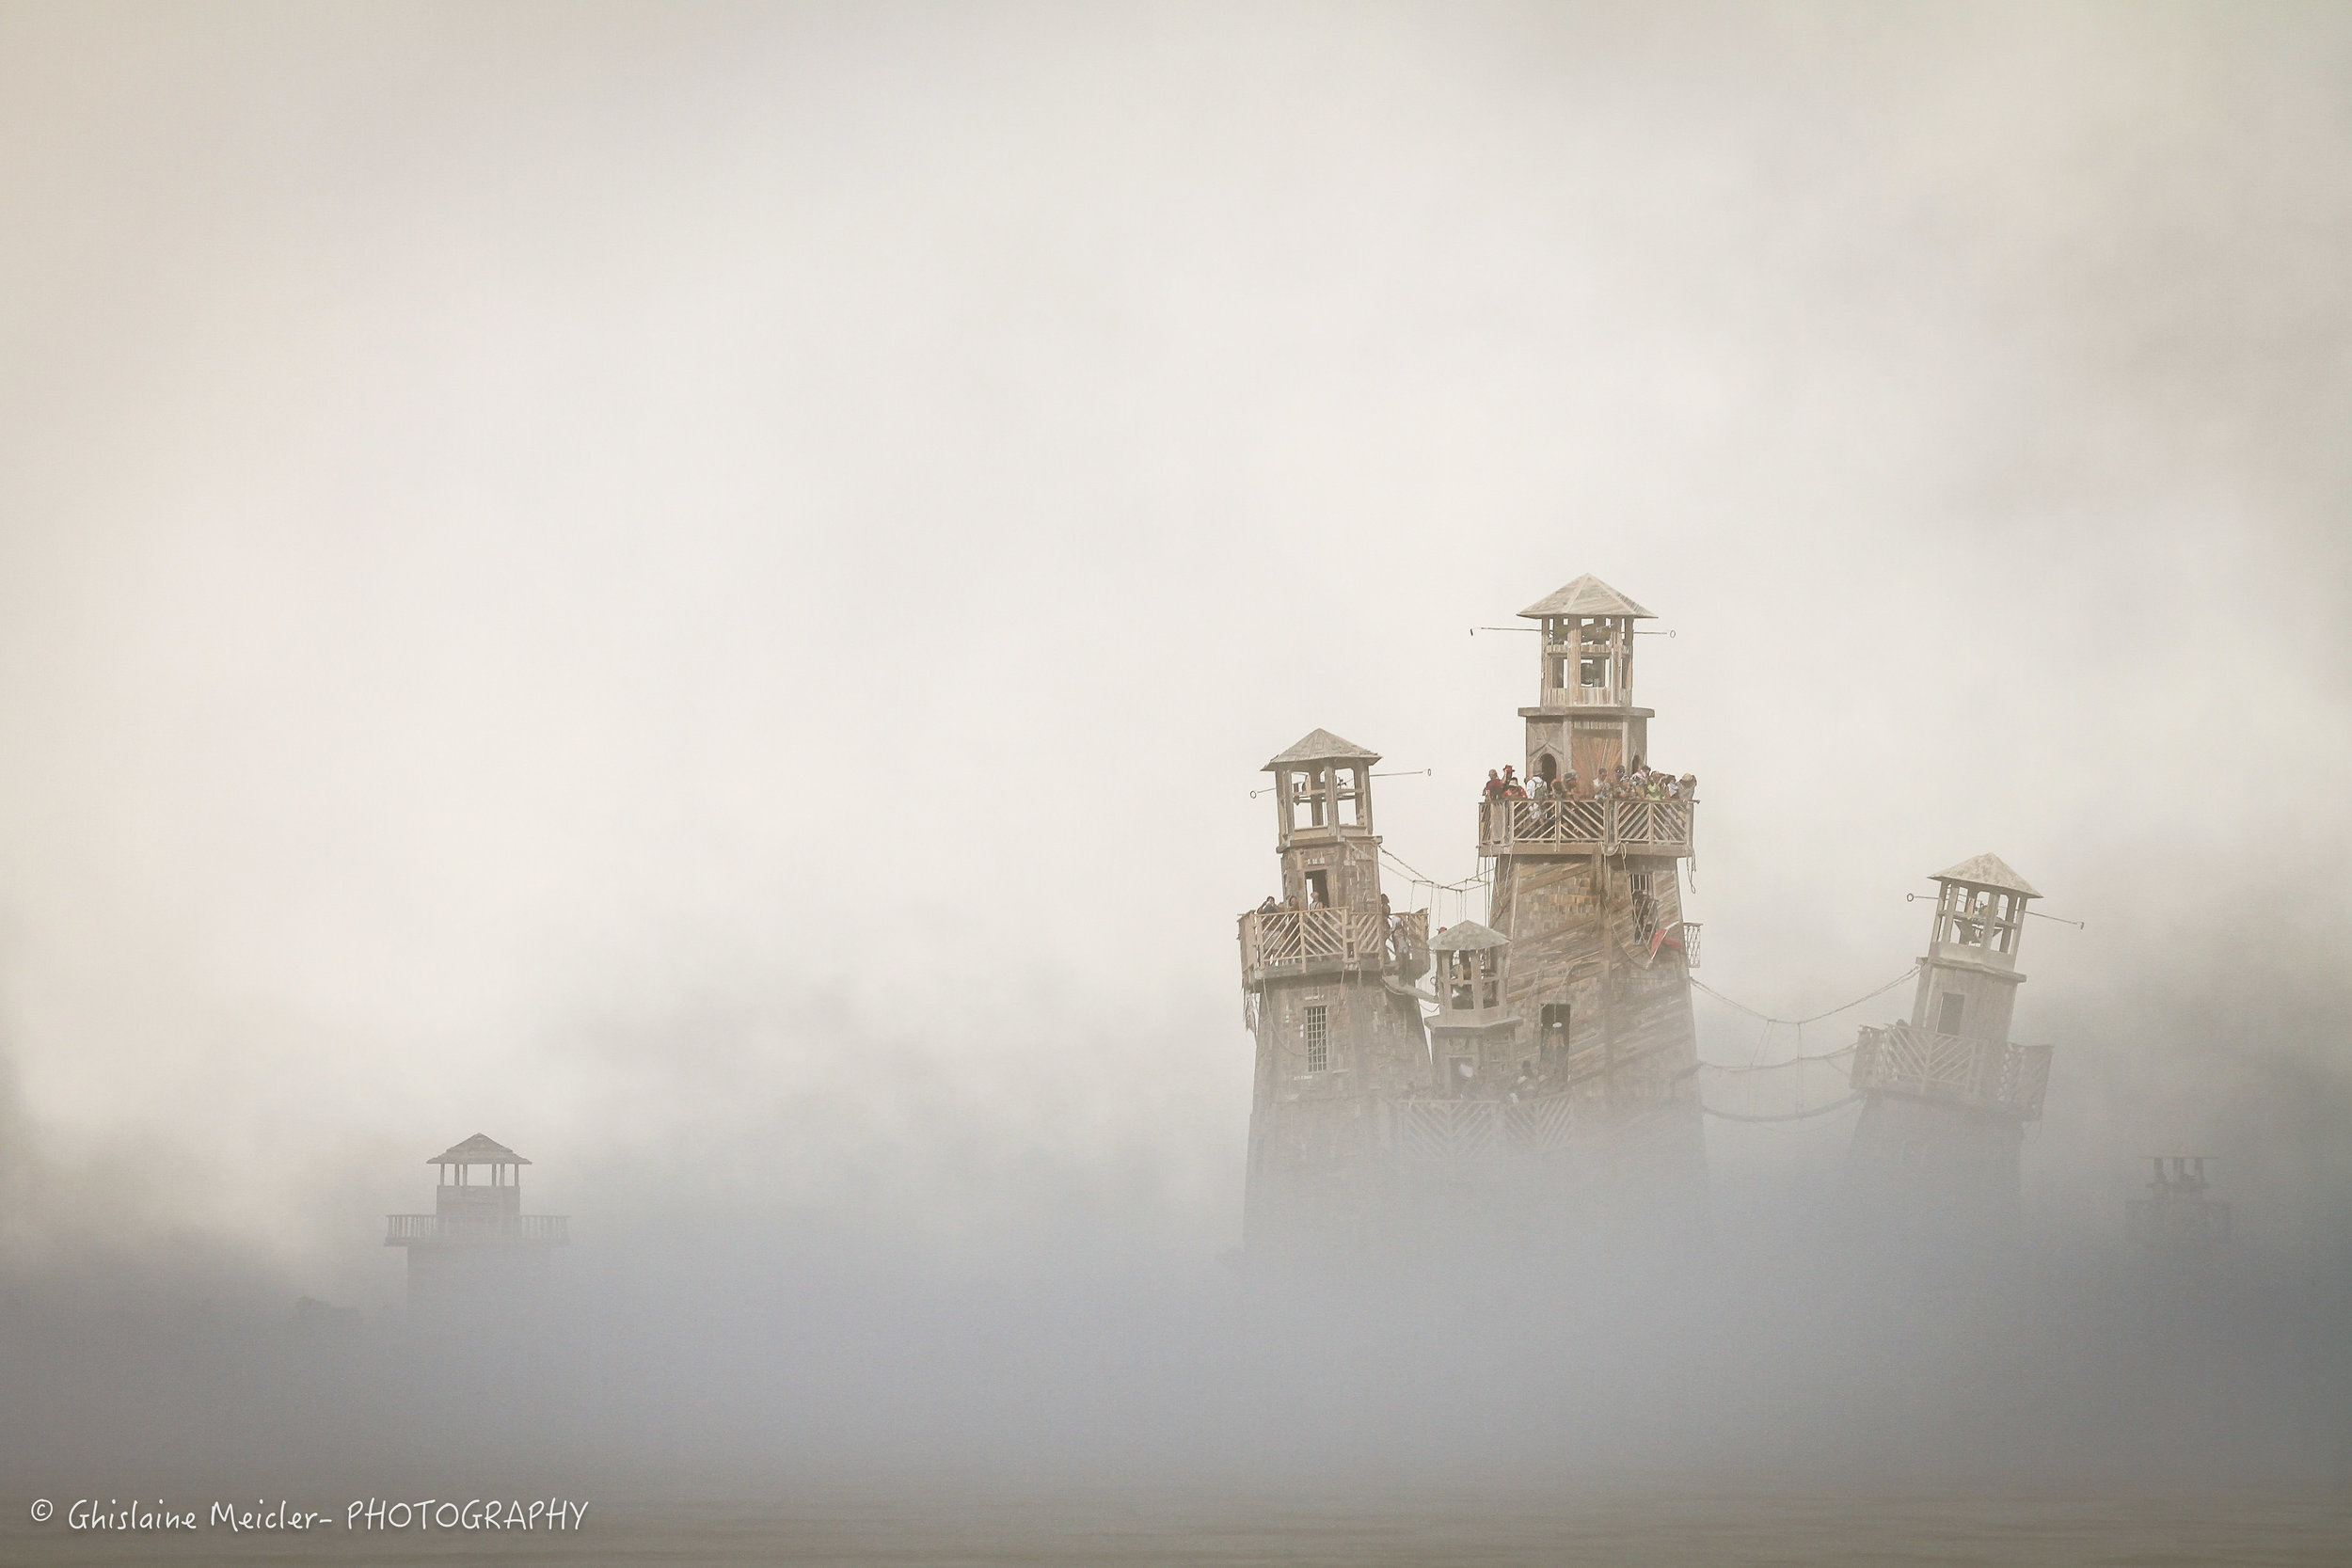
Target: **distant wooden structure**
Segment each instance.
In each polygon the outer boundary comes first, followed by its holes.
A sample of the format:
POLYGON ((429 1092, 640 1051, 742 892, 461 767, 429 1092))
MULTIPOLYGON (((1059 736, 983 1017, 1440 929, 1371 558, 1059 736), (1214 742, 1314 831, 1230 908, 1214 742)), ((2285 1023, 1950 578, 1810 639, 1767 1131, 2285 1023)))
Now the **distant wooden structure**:
POLYGON ((1506 1004, 1526 1027, 1516 1037, 1511 1081, 1487 1087, 1549 1106, 1570 1144, 1586 1146, 1621 1197, 1690 1204, 1704 1195, 1705 1153, 1696 1081, 1697 1053, 1686 951, 1680 939, 1682 863, 1693 853, 1696 798, 1614 787, 1617 770, 1649 766, 1651 709, 1634 704, 1635 626, 1653 612, 1589 574, 1518 612, 1538 630, 1539 702, 1522 709, 1527 777, 1543 782, 1542 799, 1485 800, 1479 805, 1479 855, 1492 863, 1491 923, 1511 943, 1506 1004))
POLYGON ((1928 951, 1918 961, 1919 976, 1911 1021, 1860 1031, 1851 1070, 1852 1086, 1866 1099, 1850 1154, 1850 1177, 1862 1190, 1904 1203, 2005 1210, 2016 1204, 2024 1127, 2041 1117, 2049 1075, 2052 1047, 2016 1044, 2010 1039, 2017 989, 2026 977, 2016 968, 2027 905, 2039 893, 1995 855, 1982 854, 1934 875, 1938 888, 1928 951))
POLYGON ((406 1249, 408 1304, 412 1322, 439 1323, 461 1318, 467 1311, 537 1287, 543 1279, 550 1249, 569 1244, 567 1216, 523 1214, 520 1205, 520 1169, 532 1162, 479 1132, 425 1162, 438 1170, 433 1214, 389 1214, 385 1245, 406 1249))
POLYGON ((1377 753, 1318 728, 1264 764, 1274 777, 1281 892, 1279 908, 1245 913, 1238 924, 1246 1020, 1257 1041, 1246 1208, 1246 1245, 1259 1256, 1275 1247, 1322 1248, 1359 1242, 1378 1215, 1386 1152, 1393 1144, 1387 1107, 1429 1087, 1431 1059, 1415 980, 1428 964, 1426 914, 1391 912, 1382 891, 1370 778, 1377 753))
POLYGON ((1686 1202, 1704 1192, 1704 1152, 1695 1084, 1696 1048, 1680 916, 1680 867, 1694 841, 1695 801, 1687 790, 1615 788, 1617 771, 1646 762, 1650 710, 1632 705, 1633 624, 1651 612, 1588 576, 1519 612, 1538 632, 1538 704, 1522 709, 1529 796, 1486 796, 1477 803, 1476 853, 1491 864, 1490 924, 1465 921, 1431 937, 1425 911, 1391 912, 1382 895, 1369 779, 1378 754, 1318 729, 1264 765, 1276 776, 1280 904, 1239 918, 1245 1012, 1258 1047, 1247 1191, 1249 1254, 1361 1238, 1413 1212, 1424 1196, 1494 1184, 1527 1194, 1574 1180, 1608 1180, 1635 1196, 1686 1202), (1436 961, 1429 993, 1413 984, 1436 961))
POLYGON ((2130 1238, 2150 1260, 2167 1268, 2194 1269, 2207 1265, 2231 1241, 2232 1212, 2229 1203, 2212 1201, 2202 1156, 2151 1156, 2153 1171, 2148 1198, 2128 1200, 2127 1227, 2130 1238))

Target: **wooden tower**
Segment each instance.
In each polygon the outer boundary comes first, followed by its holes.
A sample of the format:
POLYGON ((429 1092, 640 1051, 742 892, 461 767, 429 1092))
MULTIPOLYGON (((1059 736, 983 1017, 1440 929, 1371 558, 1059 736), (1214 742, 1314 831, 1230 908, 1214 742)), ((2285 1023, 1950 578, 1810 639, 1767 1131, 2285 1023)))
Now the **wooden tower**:
POLYGON ((2026 903, 2040 895, 1995 855, 1983 854, 1936 874, 1937 893, 1928 953, 1918 960, 1919 977, 1911 1021, 1861 1031, 1851 1077, 1866 1101, 1850 1155, 1850 1176, 1863 1195, 1880 1195, 1905 1206, 2006 1212, 2017 1203, 2024 1125, 2040 1117, 2049 1072, 2051 1047, 2012 1045, 2010 1037, 2017 990, 2026 977, 2016 967, 2026 903))
POLYGON ((1428 1022, 1438 1093, 1454 1098, 1479 1098, 1507 1089, 1519 1077, 1519 1019, 1511 1011, 1506 998, 1509 942, 1502 934, 1480 923, 1464 920, 1430 938, 1437 1012, 1428 1022))
POLYGON ((479 1132, 425 1162, 438 1169, 435 1213, 389 1215, 386 1245, 406 1248, 409 1315, 413 1323, 442 1324, 461 1323, 471 1310, 489 1308, 536 1289, 543 1279, 550 1248, 568 1244, 568 1219, 559 1215, 525 1215, 520 1209, 519 1170, 532 1162, 479 1132), (481 1180, 471 1178, 475 1168, 485 1172, 481 1180))
POLYGON ((1241 916, 1239 934, 1247 1021, 1256 1038, 1256 1065, 1246 1196, 1246 1246, 1254 1259, 1359 1242, 1379 1216, 1377 1196, 1388 1102, 1399 1095, 1426 1092, 1432 1073, 1419 995, 1409 982, 1426 967, 1426 914, 1392 914, 1382 893, 1370 779, 1378 755, 1319 728, 1264 765, 1274 776, 1281 895, 1274 905, 1241 916))
POLYGON ((1672 937, 1680 921, 1680 863, 1691 854, 1696 804, 1685 788, 1620 787, 1617 770, 1647 767, 1651 710, 1634 705, 1631 681, 1635 624, 1652 613, 1594 577, 1583 576, 1518 613, 1539 629, 1539 702, 1523 709, 1527 777, 1545 785, 1533 799, 1486 799, 1480 803, 1479 855, 1493 862, 1490 922, 1510 943, 1503 1010, 1518 1022, 1510 1077, 1530 1081, 1526 1098, 1569 1112, 1565 1147, 1605 1169, 1625 1196, 1689 1203, 1703 1195, 1705 1158, 1697 1092, 1695 1032, 1683 949, 1672 937))
POLYGON ((2150 1156, 2153 1171, 2148 1198, 2130 1200, 2127 1206, 2128 1233, 2148 1259, 2164 1268, 2186 1270, 2203 1267, 2231 1241, 2231 1205, 2209 1199, 2204 1156, 2150 1156))

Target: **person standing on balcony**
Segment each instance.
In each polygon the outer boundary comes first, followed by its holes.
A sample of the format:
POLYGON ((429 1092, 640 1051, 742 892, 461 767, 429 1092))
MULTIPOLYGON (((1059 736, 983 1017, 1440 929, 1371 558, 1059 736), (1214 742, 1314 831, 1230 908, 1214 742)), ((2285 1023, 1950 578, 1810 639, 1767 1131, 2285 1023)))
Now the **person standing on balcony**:
POLYGON ((1496 771, 1490 768, 1487 780, 1484 787, 1484 796, 1486 800, 1493 800, 1502 798, 1504 792, 1503 782, 1496 771))
POLYGON ((1260 914, 1267 914, 1278 912, 1279 905, 1273 895, 1268 894, 1255 911, 1260 914))

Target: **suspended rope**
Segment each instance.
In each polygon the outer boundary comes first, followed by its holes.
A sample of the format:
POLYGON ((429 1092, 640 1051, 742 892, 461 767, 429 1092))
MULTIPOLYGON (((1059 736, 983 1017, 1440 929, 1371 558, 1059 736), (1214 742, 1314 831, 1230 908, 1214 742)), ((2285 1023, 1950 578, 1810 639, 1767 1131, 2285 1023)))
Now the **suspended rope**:
POLYGON ((1738 1073, 1774 1070, 1811 1062, 1830 1062, 1851 1055, 1858 1047, 1850 1045, 1830 1053, 1791 1057, 1778 1062, 1737 1065, 1702 1062, 1697 1065, 1704 1069, 1738 1073))
MULTIPOLYGON (((1739 1011, 1761 1021, 1765 1027, 1756 1046, 1759 1058, 1774 1026, 1789 1026, 1798 1030, 1798 1054, 1781 1061, 1768 1063, 1757 1060, 1743 1066, 1703 1062, 1698 1066, 1714 1071, 1744 1074, 1803 1067, 1809 1062, 1835 1062, 1851 1055, 1857 1047, 1850 1045, 1830 1053, 1804 1054, 1803 1047, 1803 1026, 1854 1008, 1914 979, 1916 971, 1908 971, 1848 1003, 1802 1019, 1778 1019, 1733 1000, 1692 977, 1690 984, 1739 1011)), ((1723 1111, 1700 1102, 1704 1114, 1727 1121, 1745 1123, 1785 1123, 1809 1119, 1841 1109, 1863 1097, 1851 1092, 1841 1099, 1820 1106, 1776 1114, 1746 1114, 1723 1111)))
POLYGON ((1803 1019, 1782 1019, 1764 1014, 1725 995, 1693 977, 1689 981, 1692 987, 1742 1012, 1770 1023, 1800 1027, 1851 1009, 1915 979, 1917 971, 1909 970, 1852 1001, 1803 1019))
POLYGON ((1383 847, 1379 855, 1391 870, 1410 879, 1413 901, 1430 910, 1433 923, 1449 926, 1485 911, 1474 909, 1474 902, 1490 885, 1490 878, 1483 872, 1457 882, 1439 882, 1383 847))
POLYGON ((1785 1122, 1809 1118, 1838 1110, 1862 1099, 1860 1094, 1851 1094, 1840 1100, 1817 1108, 1775 1115, 1744 1115, 1720 1111, 1702 1103, 1701 1108, 1706 1115, 1728 1121, 1751 1123, 1785 1122))
POLYGON ((1484 875, 1477 875, 1459 882, 1441 882, 1421 872, 1383 847, 1379 852, 1395 869, 1404 873, 1418 885, 1424 885, 1451 892, 1461 892, 1486 883, 1484 875))

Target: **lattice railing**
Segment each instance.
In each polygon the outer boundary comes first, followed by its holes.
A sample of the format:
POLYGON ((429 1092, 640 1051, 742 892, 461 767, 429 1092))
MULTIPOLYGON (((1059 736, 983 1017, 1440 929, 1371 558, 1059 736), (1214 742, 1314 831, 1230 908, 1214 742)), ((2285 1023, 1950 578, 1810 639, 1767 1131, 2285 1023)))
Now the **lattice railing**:
POLYGON ((1466 1163, 1511 1153, 1545 1153, 1565 1148, 1570 1140, 1573 1111, 1569 1097, 1562 1095, 1515 1102, 1491 1100, 1406 1100, 1392 1101, 1399 1150, 1408 1158, 1438 1163, 1466 1163))
POLYGON ((1617 842, 1629 845, 1687 845, 1690 840, 1693 802, 1680 800, 1620 800, 1610 802, 1613 820, 1611 836, 1617 842))
POLYGON ((1242 959, 1246 976, 1271 969, 1335 963, 1343 967, 1410 967, 1427 958, 1427 912, 1420 911, 1386 915, 1377 910, 1323 907, 1247 913, 1239 919, 1242 959))
POLYGON ((1586 850, 1645 849, 1687 854, 1692 839, 1695 802, 1688 800, 1491 800, 1481 802, 1481 845, 1488 848, 1557 847, 1586 850))
POLYGON ((2047 1085, 2052 1048, 1969 1038, 1938 1033, 1899 1022, 1882 1028, 1862 1029, 1851 1075, 1856 1090, 1887 1090, 2003 1111, 2027 1120, 2039 1119, 2047 1085))

